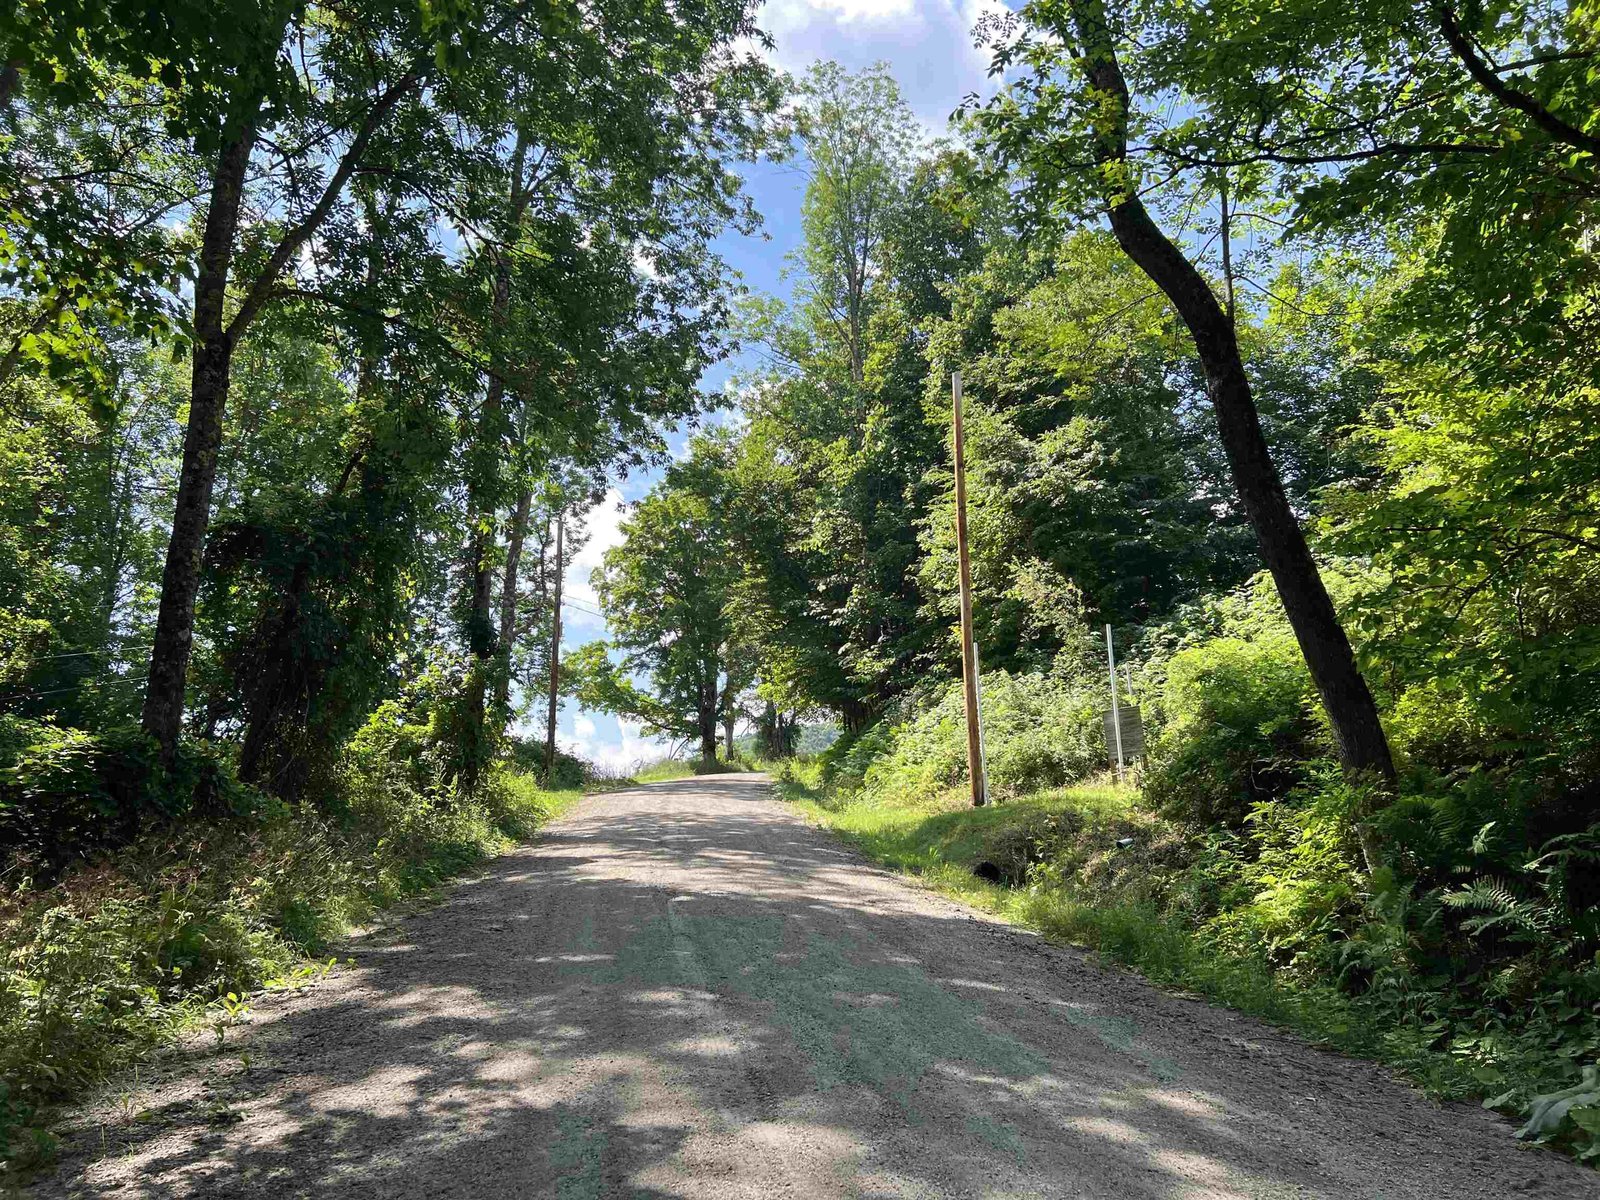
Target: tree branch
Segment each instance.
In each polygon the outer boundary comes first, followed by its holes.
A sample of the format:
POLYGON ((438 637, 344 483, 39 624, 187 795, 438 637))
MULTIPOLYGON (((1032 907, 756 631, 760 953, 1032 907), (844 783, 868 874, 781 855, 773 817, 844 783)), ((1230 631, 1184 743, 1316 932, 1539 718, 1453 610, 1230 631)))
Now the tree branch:
POLYGON ((316 204, 307 216, 284 235, 265 266, 256 276, 227 331, 229 338, 237 340, 249 326, 273 293, 275 282, 300 248, 319 228, 331 212, 348 181, 359 165, 377 129, 402 98, 418 86, 423 77, 419 71, 412 71, 375 100, 316 204))
POLYGON ((1448 5, 1442 3, 1438 9, 1440 27, 1448 44, 1475 82, 1503 105, 1525 114, 1540 128, 1558 140, 1600 156, 1600 137, 1587 133, 1556 116, 1540 100, 1500 79, 1500 69, 1480 56, 1448 5))

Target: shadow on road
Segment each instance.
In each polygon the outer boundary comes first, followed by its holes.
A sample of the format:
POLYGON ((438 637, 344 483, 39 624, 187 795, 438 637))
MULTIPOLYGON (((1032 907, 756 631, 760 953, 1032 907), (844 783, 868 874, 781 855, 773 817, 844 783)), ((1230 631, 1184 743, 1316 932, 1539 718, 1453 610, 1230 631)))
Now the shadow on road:
POLYGON ((353 945, 358 966, 300 994, 272 1000, 219 1055, 199 1046, 150 1119, 114 1121, 106 1131, 114 1155, 72 1157, 45 1192, 139 1196, 835 1196, 1353 1197, 1594 1195, 1591 1177, 1551 1158, 1519 1155, 1500 1125, 1479 1114, 1440 1111, 1369 1065, 1329 1057, 1225 1012, 1172 996, 959 910, 881 874, 771 800, 759 779, 733 776, 686 780, 597 797, 433 909, 353 945), (183 1082, 208 1069, 212 1084, 198 1100, 183 1082))

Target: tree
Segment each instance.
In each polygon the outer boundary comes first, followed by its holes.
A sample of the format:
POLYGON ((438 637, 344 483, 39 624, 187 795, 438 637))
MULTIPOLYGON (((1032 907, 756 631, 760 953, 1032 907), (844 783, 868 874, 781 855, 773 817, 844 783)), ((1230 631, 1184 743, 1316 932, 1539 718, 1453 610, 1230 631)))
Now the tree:
MULTIPOLYGON (((1027 249, 1012 235, 991 240, 985 263, 952 288, 952 315, 930 329, 930 358, 962 363, 968 396, 969 520, 983 659, 995 667, 1035 661, 1080 636, 1083 620, 1129 625, 1158 621, 1205 590, 1236 585, 1251 573, 1247 526, 1201 425, 1208 417, 1202 383, 1176 341, 1176 315, 1106 233, 1081 230, 1060 238, 1039 234, 1027 249), (1052 592, 1077 596, 1084 607, 1067 627, 1053 616, 1052 592)), ((923 532, 922 583, 930 620, 954 621, 955 555, 949 470, 941 464, 929 476, 937 500, 923 532)))
POLYGON ((799 275, 791 303, 762 305, 753 333, 768 344, 777 365, 747 386, 744 406, 752 419, 738 471, 747 520, 738 533, 751 564, 743 595, 751 611, 744 617, 762 649, 763 672, 793 685, 792 707, 825 707, 839 713, 849 729, 861 729, 912 682, 915 666, 927 654, 931 632, 918 622, 917 533, 927 503, 920 491, 927 468, 943 454, 941 433, 924 418, 924 321, 945 310, 940 287, 976 255, 980 217, 963 186, 971 160, 955 152, 919 160, 922 137, 908 108, 882 66, 853 77, 830 65, 814 68, 801 91, 801 145, 811 165, 805 203, 805 243, 794 259, 799 275))
MULTIPOLYGON (((1100 0, 1042 0, 1024 9, 1027 21, 1052 37, 1022 42, 1022 54, 1032 73, 979 115, 988 141, 1002 156, 1028 164, 1032 183, 1046 196, 1065 192, 1095 198, 1122 249, 1165 293, 1190 331, 1205 375, 1208 395, 1237 491, 1331 723, 1344 769, 1355 779, 1392 792, 1395 774, 1389 746, 1373 699, 1272 460, 1240 350, 1231 303, 1226 309, 1196 266, 1155 221, 1141 195, 1147 182, 1130 140, 1136 121, 1132 95, 1117 56, 1118 31, 1100 0), (1061 89, 1053 80, 1066 59, 1077 86, 1061 89)), ((1359 825, 1370 869, 1377 869, 1381 855, 1369 825, 1359 825)), ((1014 60, 1015 46, 997 56, 1001 66, 1014 60)))
MULTIPOLYGON (((164 134, 197 171, 198 186, 161 197, 156 214, 193 213, 191 381, 184 449, 142 722, 170 762, 181 723, 198 588, 234 355, 265 311, 284 304, 313 304, 343 319, 405 319, 360 300, 361 256, 339 251, 360 241, 361 205, 351 201, 358 178, 458 236, 407 244, 422 260, 402 273, 428 273, 427 260, 458 259, 464 287, 445 288, 445 328, 414 328, 429 349, 477 369, 485 389, 470 425, 480 430, 463 461, 499 462, 506 392, 552 386, 607 397, 601 405, 550 402, 547 415, 581 414, 548 439, 552 451, 594 465, 694 406, 692 379, 720 324, 721 263, 704 247, 728 221, 748 218, 725 161, 752 143, 772 102, 769 70, 735 43, 753 33, 748 5, 708 5, 689 19, 620 0, 598 6, 583 23, 489 0, 449 15, 376 0, 332 14, 316 8, 267 5, 222 35, 182 9, 144 35, 117 22, 135 16, 113 5, 85 44, 53 12, 28 4, 0 31, 24 74, 45 66, 68 83, 24 89, 88 121, 148 128, 152 113, 166 113, 164 134), (570 338, 538 354, 525 338, 538 308, 511 295, 531 254, 545 295, 587 299, 570 264, 601 263, 600 284, 614 299, 584 351, 639 366, 644 348, 677 368, 584 386, 560 377, 577 347, 570 338), (100 65, 141 103, 106 106, 100 65), (158 50, 173 56, 155 75, 138 68, 158 50), (636 255, 662 269, 639 284, 636 255)), ((104 179, 112 192, 137 196, 146 182, 112 146, 79 169, 9 173, 7 194, 21 239, 11 238, 16 279, 43 280, 35 316, 6 363, 62 347, 44 338, 53 314, 78 311, 84 286, 111 291, 149 276, 153 295, 177 292, 182 239, 156 237, 164 258, 117 233, 116 253, 62 250, 99 212, 59 219, 68 180, 104 179)), ((495 649, 487 585, 500 496, 496 468, 473 470, 472 631, 481 666, 495 649)), ((51 113, 29 110, 30 129, 44 130, 51 113)), ((144 318, 150 303, 123 308, 144 318)))
POLYGON ((726 436, 706 435, 695 439, 685 460, 670 467, 661 483, 639 502, 622 525, 623 542, 610 550, 593 578, 621 661, 611 662, 606 643, 590 643, 567 669, 579 680, 578 694, 584 704, 641 720, 648 731, 698 743, 702 760, 715 759, 719 728, 734 699, 749 683, 750 664, 737 643, 730 599, 740 566, 725 518, 731 495, 727 473, 731 448, 726 436), (649 691, 640 690, 631 680, 636 673, 649 677, 649 691))
POLYGON ((753 32, 747 5, 710 6, 694 21, 628 1, 603 11, 607 26, 574 38, 565 59, 517 66, 516 82, 503 94, 491 78, 477 94, 486 98, 485 130, 508 129, 509 159, 477 197, 471 230, 483 232, 465 267, 470 288, 459 308, 463 341, 488 349, 481 401, 462 421, 466 529, 459 620, 473 665, 464 682, 461 772, 469 786, 501 737, 513 647, 505 642, 505 604, 497 626, 493 597, 498 567, 514 563, 529 482, 547 474, 585 476, 593 492, 607 469, 661 458, 663 427, 694 412, 703 402, 695 386, 703 368, 723 353, 730 275, 710 244, 729 225, 749 231, 753 219, 728 163, 761 148, 776 94, 770 72, 735 43, 753 32))
POLYGON ((243 75, 228 92, 214 125, 196 132, 197 149, 215 141, 194 276, 192 374, 184 447, 141 722, 169 765, 174 756, 184 708, 184 691, 194 631, 195 607, 235 348, 284 285, 284 275, 341 204, 346 187, 367 156, 376 135, 403 101, 414 101, 432 67, 432 40, 416 22, 380 8, 348 26, 322 28, 288 16, 268 52, 276 59, 278 43, 311 41, 323 51, 330 93, 297 95, 243 75), (349 132, 340 149, 332 150, 311 138, 295 155, 274 155, 289 193, 288 221, 264 222, 242 246, 239 234, 253 156, 279 137, 305 138, 313 124, 295 125, 282 119, 302 104, 316 104, 316 120, 349 132), (387 58, 365 53, 381 32, 391 37, 387 58), (238 305, 228 314, 229 285, 239 292, 238 305), (315 168, 331 161, 327 173, 315 168))

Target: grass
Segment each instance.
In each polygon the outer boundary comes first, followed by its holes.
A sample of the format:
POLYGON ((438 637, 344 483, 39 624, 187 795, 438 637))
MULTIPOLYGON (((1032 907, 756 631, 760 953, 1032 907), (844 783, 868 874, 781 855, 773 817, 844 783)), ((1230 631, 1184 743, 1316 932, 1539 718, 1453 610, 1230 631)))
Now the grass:
POLYGON ((329 943, 399 901, 424 897, 443 883, 524 839, 579 800, 580 791, 542 792, 530 775, 499 774, 481 801, 443 804, 372 781, 354 780, 347 809, 337 817, 283 807, 252 818, 189 824, 153 833, 112 855, 83 864, 46 889, 14 882, 0 896, 0 1185, 52 1157, 56 1143, 49 1130, 55 1108, 196 1028, 225 1029, 246 1010, 251 993, 298 984, 327 970, 329 943))
POLYGON ((613 775, 596 777, 585 790, 592 793, 625 789, 643 784, 673 781, 710 774, 759 770, 764 769, 761 765, 736 758, 731 764, 720 758, 709 765, 700 759, 669 757, 648 762, 638 763, 613 775))
POLYGON ((1399 1067, 1435 1096, 1471 1097, 1482 1091, 1462 1062, 1430 1049, 1427 1035, 1405 1024, 1375 1020, 1371 1008, 1332 988, 1287 977, 1263 960, 1226 953, 1135 894, 1084 890, 1048 871, 1029 872, 1027 858, 1038 853, 1039 831, 1065 828, 1078 831, 1077 839, 1106 849, 1085 852, 1115 855, 1119 838, 1147 832, 1132 788, 1093 784, 1047 791, 975 809, 966 804, 964 790, 892 805, 857 796, 829 796, 809 764, 799 764, 778 775, 779 792, 812 820, 828 828, 878 863, 914 877, 939 893, 1055 940, 1086 948, 1134 970, 1161 987, 1203 996, 1292 1030, 1313 1042, 1399 1067), (981 863, 998 866, 1006 878, 994 883, 973 873, 981 863))
POLYGON ((1126 789, 1106 786, 1051 790, 974 810, 967 804, 965 791, 940 794, 920 804, 898 806, 857 803, 834 808, 821 802, 814 789, 806 789, 807 794, 790 794, 806 811, 850 839, 877 860, 902 871, 923 875, 949 868, 970 877, 974 867, 983 862, 995 862, 1011 853, 1018 838, 1053 814, 1071 811, 1104 819, 1125 813, 1130 799, 1126 789))

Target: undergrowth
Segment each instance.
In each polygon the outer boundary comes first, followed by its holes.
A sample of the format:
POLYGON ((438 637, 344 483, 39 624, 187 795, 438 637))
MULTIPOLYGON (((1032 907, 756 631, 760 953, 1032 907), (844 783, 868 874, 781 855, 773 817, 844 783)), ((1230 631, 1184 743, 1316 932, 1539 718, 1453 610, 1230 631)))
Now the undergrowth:
POLYGON ((443 792, 436 797, 367 771, 349 780, 343 809, 330 813, 271 804, 252 814, 168 826, 103 857, 86 861, 45 888, 12 878, 0 897, 0 1114, 0 1174, 17 1174, 49 1159, 56 1144, 48 1129, 52 1108, 215 1015, 235 1016, 254 990, 289 986, 323 969, 330 940, 370 919, 380 908, 421 894, 525 837, 578 799, 579 790, 541 791, 532 775, 503 769, 470 801, 443 792))

